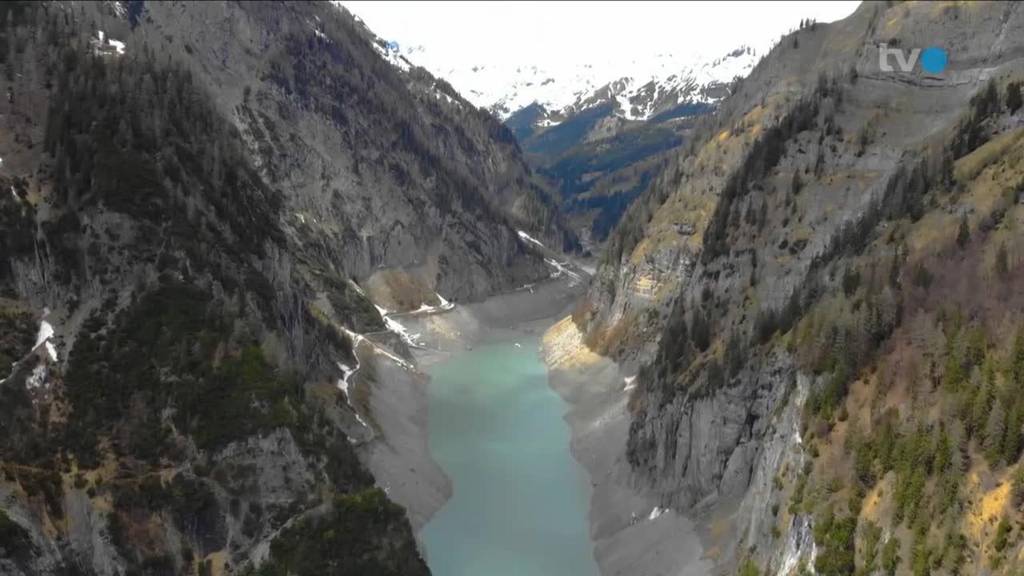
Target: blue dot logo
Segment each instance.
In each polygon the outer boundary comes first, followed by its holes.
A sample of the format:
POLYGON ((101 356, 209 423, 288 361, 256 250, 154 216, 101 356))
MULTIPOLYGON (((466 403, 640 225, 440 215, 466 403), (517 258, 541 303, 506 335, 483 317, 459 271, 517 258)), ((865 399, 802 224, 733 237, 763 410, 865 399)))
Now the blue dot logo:
POLYGON ((923 50, 920 57, 922 69, 927 73, 932 74, 940 74, 946 69, 948 62, 948 55, 945 49, 933 46, 923 50))

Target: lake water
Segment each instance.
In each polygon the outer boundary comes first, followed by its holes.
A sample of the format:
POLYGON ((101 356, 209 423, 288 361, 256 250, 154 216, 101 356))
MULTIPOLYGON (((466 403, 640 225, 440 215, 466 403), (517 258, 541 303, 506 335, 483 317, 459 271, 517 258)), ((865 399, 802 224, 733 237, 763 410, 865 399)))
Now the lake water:
POLYGON ((548 385, 546 368, 540 357, 538 337, 522 337, 517 340, 481 345, 430 368, 430 444, 433 455, 453 481, 454 496, 421 531, 433 576, 595 576, 599 573, 592 555, 587 518, 589 487, 587 476, 570 454, 570 431, 562 416, 568 407, 548 385))

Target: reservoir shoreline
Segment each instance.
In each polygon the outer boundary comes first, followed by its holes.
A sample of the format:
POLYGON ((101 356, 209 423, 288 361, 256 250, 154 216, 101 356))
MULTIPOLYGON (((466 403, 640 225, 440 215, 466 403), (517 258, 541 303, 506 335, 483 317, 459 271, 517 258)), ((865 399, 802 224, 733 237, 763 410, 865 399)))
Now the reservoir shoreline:
POLYGON ((616 363, 589 350, 569 316, 585 287, 567 278, 558 278, 476 303, 461 304, 443 313, 401 318, 408 332, 418 334, 421 346, 411 349, 417 369, 412 371, 386 366, 387 376, 374 383, 370 398, 397 393, 405 400, 388 404, 372 411, 382 435, 363 450, 372 455, 367 462, 394 500, 406 507, 422 549, 422 529, 452 496, 451 481, 433 458, 429 446, 429 379, 426 375, 434 365, 484 343, 512 338, 518 333, 540 337, 542 359, 548 369, 548 384, 569 406, 563 417, 569 425, 571 456, 582 465, 592 489, 587 515, 594 556, 602 576, 637 574, 681 574, 685 576, 701 576, 710 572, 710 564, 693 521, 670 510, 662 510, 659 502, 635 487, 623 453, 628 431, 626 378, 636 373, 634 367, 620 368, 616 363))

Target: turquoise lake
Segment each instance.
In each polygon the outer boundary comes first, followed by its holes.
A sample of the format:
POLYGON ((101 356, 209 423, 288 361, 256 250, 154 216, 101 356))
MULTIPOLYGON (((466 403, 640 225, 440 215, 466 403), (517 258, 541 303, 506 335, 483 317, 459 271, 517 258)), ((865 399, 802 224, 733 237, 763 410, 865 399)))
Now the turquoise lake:
POLYGON ((587 519, 589 488, 587 475, 570 454, 570 431, 563 417, 568 407, 548 385, 547 370, 540 357, 538 337, 522 337, 515 341, 484 344, 431 367, 429 428, 431 453, 453 481, 454 496, 421 531, 433 576, 595 576, 599 573, 592 556, 587 519))

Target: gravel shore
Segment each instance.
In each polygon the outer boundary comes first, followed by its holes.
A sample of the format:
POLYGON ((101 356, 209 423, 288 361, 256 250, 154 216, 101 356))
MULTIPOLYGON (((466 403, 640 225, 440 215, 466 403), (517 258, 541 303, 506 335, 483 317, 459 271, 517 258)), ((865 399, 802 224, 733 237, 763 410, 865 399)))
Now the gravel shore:
POLYGON ((403 315, 399 320, 421 345, 412 349, 416 369, 406 369, 379 357, 372 360, 377 374, 370 397, 371 418, 379 433, 362 447, 367 463, 394 500, 406 507, 415 530, 422 528, 451 495, 451 483, 430 456, 428 441, 427 385, 430 379, 421 372, 431 365, 488 340, 513 337, 518 333, 543 334, 543 352, 552 388, 571 406, 565 417, 572 430, 572 454, 589 473, 593 489, 589 517, 595 556, 603 576, 704 575, 711 570, 692 521, 672 511, 662 511, 655 502, 631 488, 628 465, 623 458, 628 429, 626 375, 613 361, 589 352, 568 315, 584 288, 563 278, 429 315, 403 315))

